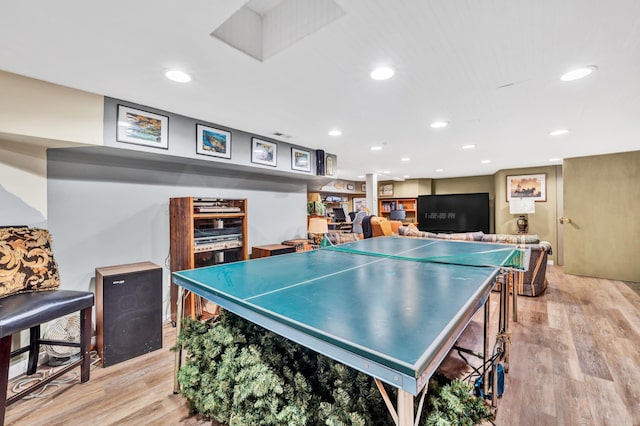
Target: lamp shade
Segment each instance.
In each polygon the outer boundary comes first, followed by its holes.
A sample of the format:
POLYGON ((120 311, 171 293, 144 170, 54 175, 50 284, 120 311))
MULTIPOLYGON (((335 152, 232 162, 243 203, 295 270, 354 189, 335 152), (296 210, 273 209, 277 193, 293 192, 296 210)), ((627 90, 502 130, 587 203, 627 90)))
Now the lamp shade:
POLYGON ((532 198, 512 198, 509 202, 509 210, 510 214, 535 214, 535 200, 532 198))
POLYGON ((326 219, 324 218, 311 218, 309 222, 309 226, 308 231, 309 233, 318 234, 324 234, 328 232, 328 224, 326 219))

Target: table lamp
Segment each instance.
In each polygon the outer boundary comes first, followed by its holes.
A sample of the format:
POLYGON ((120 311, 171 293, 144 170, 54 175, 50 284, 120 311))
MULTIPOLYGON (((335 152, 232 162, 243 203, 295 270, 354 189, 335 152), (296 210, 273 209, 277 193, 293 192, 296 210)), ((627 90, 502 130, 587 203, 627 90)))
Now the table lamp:
POLYGON ((527 233, 528 229, 528 220, 526 214, 535 214, 535 200, 532 198, 512 198, 509 202, 509 208, 510 214, 516 214, 520 215, 517 220, 518 232, 522 234, 527 233))
POLYGON ((309 222, 308 232, 315 235, 315 244, 320 245, 324 237, 324 234, 328 233, 328 224, 326 218, 311 218, 309 222))

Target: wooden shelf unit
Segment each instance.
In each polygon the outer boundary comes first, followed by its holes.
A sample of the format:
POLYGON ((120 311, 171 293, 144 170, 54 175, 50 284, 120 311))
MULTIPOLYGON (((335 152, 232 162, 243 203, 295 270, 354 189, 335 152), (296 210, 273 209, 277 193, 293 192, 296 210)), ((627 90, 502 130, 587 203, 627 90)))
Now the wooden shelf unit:
POLYGON ((379 216, 389 219, 390 212, 393 210, 402 210, 406 211, 406 219, 402 222, 407 223, 417 223, 417 198, 385 198, 383 199, 379 199, 379 207, 378 212, 379 216))
POLYGON ((333 208, 343 208, 345 215, 347 215, 352 209, 350 201, 348 196, 343 194, 325 193, 321 193, 323 202, 327 210, 326 214, 328 218, 333 218, 333 208), (339 196, 340 200, 338 201, 327 201, 327 197, 334 199, 339 196))
MULTIPOLYGON (((247 199, 229 199, 186 197, 170 198, 169 208, 170 212, 170 264, 171 272, 185 270, 248 259, 247 219, 247 199), (217 211, 222 204, 236 211, 217 211), (207 244, 202 242, 203 238, 211 238, 211 242, 207 244)), ((190 295, 185 301, 184 316, 196 317, 199 312, 203 301, 198 296, 190 295)), ((178 287, 172 281, 170 289, 171 320, 175 323, 177 314, 178 287)))

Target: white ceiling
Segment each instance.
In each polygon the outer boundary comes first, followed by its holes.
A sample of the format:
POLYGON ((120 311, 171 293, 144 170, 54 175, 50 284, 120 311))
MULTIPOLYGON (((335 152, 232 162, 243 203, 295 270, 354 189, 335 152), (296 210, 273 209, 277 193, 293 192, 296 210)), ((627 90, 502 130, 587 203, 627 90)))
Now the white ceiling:
MULTIPOLYGON (((314 149, 321 148, 338 155, 338 177, 352 179, 372 171, 389 171, 389 176, 436 178, 492 174, 501 169, 560 164, 549 159, 640 150, 640 0, 334 0, 346 14, 261 63, 209 35, 245 4, 246 0, 136 1, 36 0, 5 2, 0 7, 0 69, 100 94, 135 102, 265 136, 278 132, 293 136, 287 142, 314 149), (598 65, 598 72, 576 82, 560 82, 561 73, 582 65, 598 65), (396 77, 386 81, 371 80, 368 73, 378 64, 392 64, 397 70, 396 77), (164 70, 179 68, 194 76, 190 84, 177 84, 164 78, 164 70), (429 122, 446 119, 451 125, 443 129, 431 129, 429 122), (549 131, 568 127, 570 133, 551 138, 549 131), (340 138, 326 135, 334 127, 344 131, 340 138), (463 144, 477 144, 476 150, 461 150, 463 144), (372 145, 383 145, 383 151, 370 151, 372 145)), ((266 14, 281 1, 253 2, 252 8, 266 14)))

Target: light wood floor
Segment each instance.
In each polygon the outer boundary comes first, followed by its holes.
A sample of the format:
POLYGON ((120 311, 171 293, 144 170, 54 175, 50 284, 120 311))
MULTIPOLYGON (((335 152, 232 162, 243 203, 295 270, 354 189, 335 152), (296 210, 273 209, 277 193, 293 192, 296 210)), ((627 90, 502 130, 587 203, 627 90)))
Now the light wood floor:
MULTIPOLYGON (((564 275, 560 267, 549 267, 547 273, 549 287, 543 296, 535 298, 519 297, 519 322, 512 324, 511 366, 506 378, 505 395, 501 398, 495 423, 499 425, 640 425, 640 297, 622 282, 564 275)), ((53 395, 42 399, 22 400, 8 408, 6 425, 203 425, 212 423, 189 415, 187 405, 180 396, 172 394, 173 353, 167 349, 174 343, 174 328, 165 326, 164 349, 107 368, 93 367, 90 381, 84 384, 65 385, 53 395)), ((480 323, 471 323, 462 340, 478 342, 478 336, 482 329, 480 323)))

